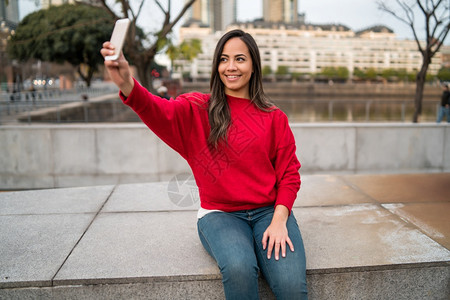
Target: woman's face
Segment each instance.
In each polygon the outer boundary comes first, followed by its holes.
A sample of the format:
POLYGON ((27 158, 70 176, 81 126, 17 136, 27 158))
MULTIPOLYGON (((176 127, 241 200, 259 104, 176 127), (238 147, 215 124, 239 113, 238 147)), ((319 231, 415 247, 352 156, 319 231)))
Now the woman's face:
POLYGON ((249 99, 249 83, 253 70, 252 60, 247 46, 241 39, 236 37, 237 38, 232 38, 225 43, 219 62, 218 71, 221 80, 225 87, 225 94, 236 97, 249 99))

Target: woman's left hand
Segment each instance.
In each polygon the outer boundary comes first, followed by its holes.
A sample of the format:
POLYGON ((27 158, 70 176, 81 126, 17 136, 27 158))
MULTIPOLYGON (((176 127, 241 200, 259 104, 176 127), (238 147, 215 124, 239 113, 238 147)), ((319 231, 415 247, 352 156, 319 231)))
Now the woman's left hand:
POLYGON ((287 219, 289 216, 289 212, 288 208, 282 205, 277 205, 271 223, 264 233, 262 241, 263 248, 265 251, 267 247, 267 258, 270 259, 273 251, 275 255, 275 259, 279 260, 280 249, 281 251, 281 256, 284 257, 286 256, 286 244, 288 245, 291 251, 294 251, 294 246, 288 235, 288 231, 286 225, 287 219))

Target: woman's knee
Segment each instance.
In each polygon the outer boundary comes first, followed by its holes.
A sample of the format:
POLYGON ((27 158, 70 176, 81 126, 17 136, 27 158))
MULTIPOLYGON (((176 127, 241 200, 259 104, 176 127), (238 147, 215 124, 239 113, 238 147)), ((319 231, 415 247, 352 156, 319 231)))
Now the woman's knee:
POLYGON ((219 267, 224 278, 232 278, 235 280, 248 280, 249 278, 253 278, 257 279, 259 270, 256 259, 246 258, 244 255, 239 257, 232 257, 223 261, 219 262, 219 267))
POLYGON ((297 277, 291 276, 292 277, 282 276, 281 278, 277 278, 276 282, 272 282, 271 288, 275 295, 277 299, 307 299, 307 290, 306 277, 301 276, 297 277))

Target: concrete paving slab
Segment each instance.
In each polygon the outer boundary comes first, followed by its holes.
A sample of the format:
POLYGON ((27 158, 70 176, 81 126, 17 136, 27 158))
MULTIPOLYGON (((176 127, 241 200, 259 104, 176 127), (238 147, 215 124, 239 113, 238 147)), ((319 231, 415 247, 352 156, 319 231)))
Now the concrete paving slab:
POLYGON ((417 263, 425 263, 450 260, 450 251, 446 249, 414 227, 399 218, 380 206, 373 204, 363 204, 334 207, 310 207, 294 208, 294 213, 297 219, 303 235, 307 258, 307 269, 312 270, 346 268, 359 267, 368 268, 376 266, 417 263))
POLYGON ((6 215, 0 216, 0 289, 5 288, 28 286, 51 286, 51 280, 84 232, 94 216, 94 214, 49 214, 47 215, 6 215))
POLYGON ((302 181, 300 190, 298 193, 297 199, 294 205, 295 207, 306 206, 321 206, 334 205, 351 204, 370 203, 375 201, 367 195, 356 190, 350 185, 343 181, 340 176, 326 175, 315 175, 313 176, 301 176, 302 181))
POLYGON ((182 176, 180 175, 168 182, 160 182, 136 184, 124 184, 117 187, 104 207, 102 212, 110 212, 153 211, 160 211, 197 210, 200 206, 198 193, 198 189, 194 181, 191 179, 190 175, 182 176))
POLYGON ((344 175, 343 177, 348 183, 353 185, 358 189, 381 203, 412 202, 437 202, 441 201, 446 202, 450 201, 450 173, 424 173, 422 174, 403 174, 369 175, 344 175))
POLYGON ((184 278, 204 280, 221 278, 219 271, 213 260, 203 248, 197 235, 196 222, 196 212, 154 212, 118 213, 100 213, 55 278, 54 285, 69 284, 90 284, 106 282, 110 283, 133 282, 159 280, 169 281, 184 278))
POLYGON ((450 250, 450 220, 449 216, 450 208, 450 202, 445 202, 443 203, 407 203, 383 204, 382 206, 403 219, 415 225, 423 232, 431 238, 450 250))
POLYGON ((39 190, 16 192, 0 193, 0 215, 10 215, 19 214, 23 215, 32 214, 42 214, 75 213, 95 212, 99 211, 101 207, 113 190, 114 186, 99 186, 95 187, 66 188, 47 190, 39 190))

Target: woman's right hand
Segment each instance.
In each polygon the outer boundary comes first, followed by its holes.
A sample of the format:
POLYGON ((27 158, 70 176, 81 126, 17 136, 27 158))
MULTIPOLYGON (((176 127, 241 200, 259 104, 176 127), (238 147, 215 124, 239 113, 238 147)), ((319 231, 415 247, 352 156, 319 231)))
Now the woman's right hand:
MULTIPOLYGON (((105 60, 104 64, 112 80, 119 88, 124 95, 124 96, 128 97, 132 90, 134 86, 134 81, 131 74, 129 65, 122 52, 117 60, 105 60)), ((115 50, 113 45, 109 41, 104 43, 103 42, 103 47, 100 51, 103 57, 113 55, 115 50)))

